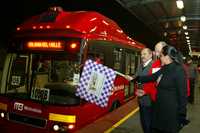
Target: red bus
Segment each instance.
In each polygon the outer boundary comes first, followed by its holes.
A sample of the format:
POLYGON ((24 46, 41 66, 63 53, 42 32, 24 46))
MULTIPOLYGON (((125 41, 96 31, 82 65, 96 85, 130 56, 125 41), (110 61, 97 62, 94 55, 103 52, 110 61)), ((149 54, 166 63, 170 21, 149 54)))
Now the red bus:
POLYGON ((139 60, 139 52, 145 45, 133 40, 124 34, 118 25, 110 19, 96 12, 90 11, 85 11, 65 12, 59 7, 53 7, 47 11, 31 18, 16 28, 16 32, 11 40, 2 72, 0 96, 0 130, 4 133, 16 132, 25 133, 36 133, 73 132, 80 128, 122 105, 134 97, 134 83, 129 83, 126 79, 119 75, 115 78, 112 94, 109 98, 108 106, 104 108, 100 107, 95 104, 87 102, 83 99, 81 99, 75 95, 77 85, 81 74, 81 70, 84 63, 88 58, 93 58, 97 55, 103 62, 103 64, 119 72, 126 74, 134 74, 139 60))

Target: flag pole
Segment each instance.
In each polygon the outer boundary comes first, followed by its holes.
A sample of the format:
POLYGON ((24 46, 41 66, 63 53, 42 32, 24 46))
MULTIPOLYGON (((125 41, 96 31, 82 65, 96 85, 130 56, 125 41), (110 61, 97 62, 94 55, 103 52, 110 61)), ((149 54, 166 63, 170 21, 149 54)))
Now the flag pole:
POLYGON ((115 71, 116 74, 122 76, 122 77, 126 77, 126 75, 121 73, 117 71, 115 71))
POLYGON ((123 74, 117 71, 115 71, 116 74, 121 76, 130 81, 134 79, 133 77, 123 74))

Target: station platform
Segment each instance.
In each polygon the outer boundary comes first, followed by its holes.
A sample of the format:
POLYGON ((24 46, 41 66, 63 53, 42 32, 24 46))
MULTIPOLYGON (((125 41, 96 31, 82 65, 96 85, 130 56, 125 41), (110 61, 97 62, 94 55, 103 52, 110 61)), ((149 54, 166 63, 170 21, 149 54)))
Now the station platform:
POLYGON ((74 133, 108 133, 112 132, 115 128, 119 126, 131 116, 136 113, 137 113, 139 109, 137 104, 137 100, 136 98, 132 100, 131 100, 122 106, 110 113, 88 125, 76 132, 74 133))
MULTIPOLYGON (((119 108, 112 112, 97 120, 91 124, 88 125, 82 129, 76 132, 77 133, 143 133, 140 123, 139 114, 139 109, 137 103, 137 99, 135 98, 119 108)), ((198 133, 200 129, 200 84, 200 80, 196 83, 195 94, 195 100, 194 104, 189 104, 189 102, 187 106, 188 110, 187 114, 189 121, 190 119, 190 123, 181 130, 180 133, 198 133)))

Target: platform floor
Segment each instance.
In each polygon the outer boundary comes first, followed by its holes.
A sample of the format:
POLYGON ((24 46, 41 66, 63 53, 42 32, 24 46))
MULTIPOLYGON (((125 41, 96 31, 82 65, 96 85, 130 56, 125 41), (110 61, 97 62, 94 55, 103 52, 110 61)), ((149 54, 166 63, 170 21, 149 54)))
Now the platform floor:
MULTIPOLYGON (((121 107, 109 114, 88 125, 82 129, 76 132, 77 133, 143 133, 141 127, 139 117, 139 110, 136 99, 133 99, 121 107)), ((188 105, 188 118, 191 122, 186 126, 182 129, 180 133, 198 133, 200 130, 200 81, 199 83, 200 80, 198 80, 195 90, 195 102, 193 105, 189 104, 188 105)))
MULTIPOLYGON (((182 129, 180 133, 198 133, 200 130, 200 88, 199 88, 197 89, 196 90, 196 97, 194 105, 188 104, 188 118, 191 122, 186 126, 182 129)), ((139 114, 138 112, 134 115, 133 115, 123 123, 119 126, 114 129, 111 133, 143 133, 141 127, 139 119, 139 114)))
MULTIPOLYGON (((188 104, 188 118, 191 122, 186 126, 182 129, 180 133, 199 133, 200 129, 200 81, 199 79, 196 83, 195 94, 195 101, 193 105, 192 104, 188 104)), ((133 115, 123 123, 119 126, 114 129, 111 133, 143 133, 142 129, 141 128, 139 117, 139 113, 137 111, 137 113, 133 115)))

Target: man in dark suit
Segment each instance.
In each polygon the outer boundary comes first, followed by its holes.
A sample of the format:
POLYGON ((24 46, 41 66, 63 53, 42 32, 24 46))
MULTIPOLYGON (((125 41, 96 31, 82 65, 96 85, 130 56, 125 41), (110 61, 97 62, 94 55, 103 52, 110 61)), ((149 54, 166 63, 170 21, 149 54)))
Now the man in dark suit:
MULTIPOLYGON (((136 91, 136 95, 138 96, 138 101, 140 109, 140 117, 141 123, 144 133, 150 133, 151 131, 151 127, 152 109, 152 102, 155 102, 156 98, 156 93, 157 91, 155 87, 155 82, 147 82, 149 83, 142 84, 141 83, 139 87, 136 91)), ((155 68, 152 67, 156 65, 153 65, 154 62, 152 60, 152 51, 148 48, 144 48, 141 52, 141 60, 142 62, 138 68, 136 75, 138 76, 142 76, 151 75, 155 68)))

